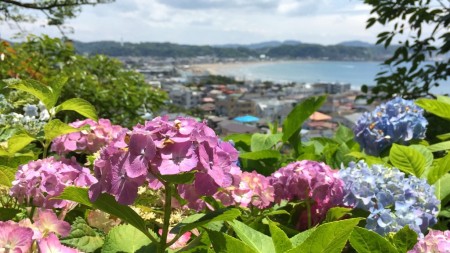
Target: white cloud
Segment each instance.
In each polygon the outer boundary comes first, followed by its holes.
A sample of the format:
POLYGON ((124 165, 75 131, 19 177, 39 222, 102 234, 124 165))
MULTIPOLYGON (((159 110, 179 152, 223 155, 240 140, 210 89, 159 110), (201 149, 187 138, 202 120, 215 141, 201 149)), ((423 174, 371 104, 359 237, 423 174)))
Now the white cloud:
MULTIPOLYGON (((122 40, 135 42, 152 41, 168 41, 177 43, 198 44, 252 43, 268 40, 287 40, 291 39, 314 43, 333 44, 346 40, 353 40, 357 39, 371 42, 375 41, 379 28, 369 30, 365 30, 365 22, 369 15, 370 8, 356 0, 197 0, 116 0, 115 3, 83 8, 81 14, 75 19, 68 22, 76 32, 69 37, 84 41, 109 40, 122 40)), ((36 33, 45 33, 58 36, 58 31, 54 28, 43 28, 32 23, 26 28, 36 33)), ((7 38, 16 32, 4 24, 0 24, 1 34, 7 38)))

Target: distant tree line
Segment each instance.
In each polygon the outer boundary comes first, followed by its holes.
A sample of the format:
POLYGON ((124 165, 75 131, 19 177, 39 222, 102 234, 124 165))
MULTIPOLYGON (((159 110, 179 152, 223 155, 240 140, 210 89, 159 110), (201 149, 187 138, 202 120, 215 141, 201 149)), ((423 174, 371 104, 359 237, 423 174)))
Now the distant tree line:
POLYGON ((224 47, 206 46, 184 45, 169 43, 155 43, 151 42, 141 43, 122 43, 110 41, 91 42, 86 43, 75 41, 74 45, 77 51, 82 54, 103 54, 111 56, 137 56, 158 57, 165 58, 169 57, 178 58, 187 57, 210 56, 221 58, 244 58, 253 57, 257 58, 263 54, 272 58, 308 58, 338 60, 385 60, 396 48, 385 49, 381 46, 358 47, 341 45, 325 46, 317 44, 282 45, 278 46, 253 49, 245 47, 224 47))

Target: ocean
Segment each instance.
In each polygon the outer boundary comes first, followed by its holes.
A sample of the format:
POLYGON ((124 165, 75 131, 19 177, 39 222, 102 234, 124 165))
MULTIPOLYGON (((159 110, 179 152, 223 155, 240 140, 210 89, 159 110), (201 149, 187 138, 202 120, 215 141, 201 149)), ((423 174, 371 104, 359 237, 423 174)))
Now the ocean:
MULTIPOLYGON (((283 62, 269 62, 250 64, 240 64, 223 67, 223 69, 217 68, 217 72, 224 75, 234 76, 241 80, 257 80, 283 82, 302 82, 306 83, 323 82, 327 82, 350 83, 353 89, 359 90, 363 84, 372 85, 376 84, 375 80, 376 74, 382 70, 381 62, 341 61, 287 61, 283 62)), ((439 87, 431 89, 434 93, 441 94, 450 93, 450 79, 439 87)))

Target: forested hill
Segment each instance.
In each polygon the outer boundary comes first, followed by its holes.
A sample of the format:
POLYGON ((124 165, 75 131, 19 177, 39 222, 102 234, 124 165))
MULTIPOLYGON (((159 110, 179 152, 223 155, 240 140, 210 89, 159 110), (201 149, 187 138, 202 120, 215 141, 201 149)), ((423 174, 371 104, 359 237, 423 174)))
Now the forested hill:
POLYGON ((256 48, 248 45, 218 46, 209 46, 185 45, 169 43, 158 43, 154 42, 136 43, 123 43, 111 41, 88 42, 88 43, 74 41, 74 45, 77 51, 82 54, 103 54, 111 56, 137 56, 170 57, 178 58, 187 57, 210 56, 221 58, 239 58, 258 57, 263 54, 272 58, 293 58, 316 59, 345 60, 382 60, 389 56, 395 48, 386 50, 381 46, 353 46, 342 43, 337 45, 325 46, 318 44, 294 43, 281 43, 277 45, 256 48))

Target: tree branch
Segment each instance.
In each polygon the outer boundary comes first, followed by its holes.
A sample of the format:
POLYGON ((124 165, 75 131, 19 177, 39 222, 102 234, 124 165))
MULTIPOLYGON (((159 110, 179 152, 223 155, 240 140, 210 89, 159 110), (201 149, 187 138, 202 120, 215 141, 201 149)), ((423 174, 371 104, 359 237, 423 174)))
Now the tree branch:
POLYGON ((27 3, 19 1, 13 0, 0 0, 0 2, 13 5, 20 7, 31 9, 40 10, 50 10, 55 8, 66 7, 70 7, 84 5, 94 5, 100 3, 106 2, 110 2, 113 0, 99 1, 78 1, 78 0, 73 2, 71 1, 58 1, 56 0, 51 3, 27 3))

